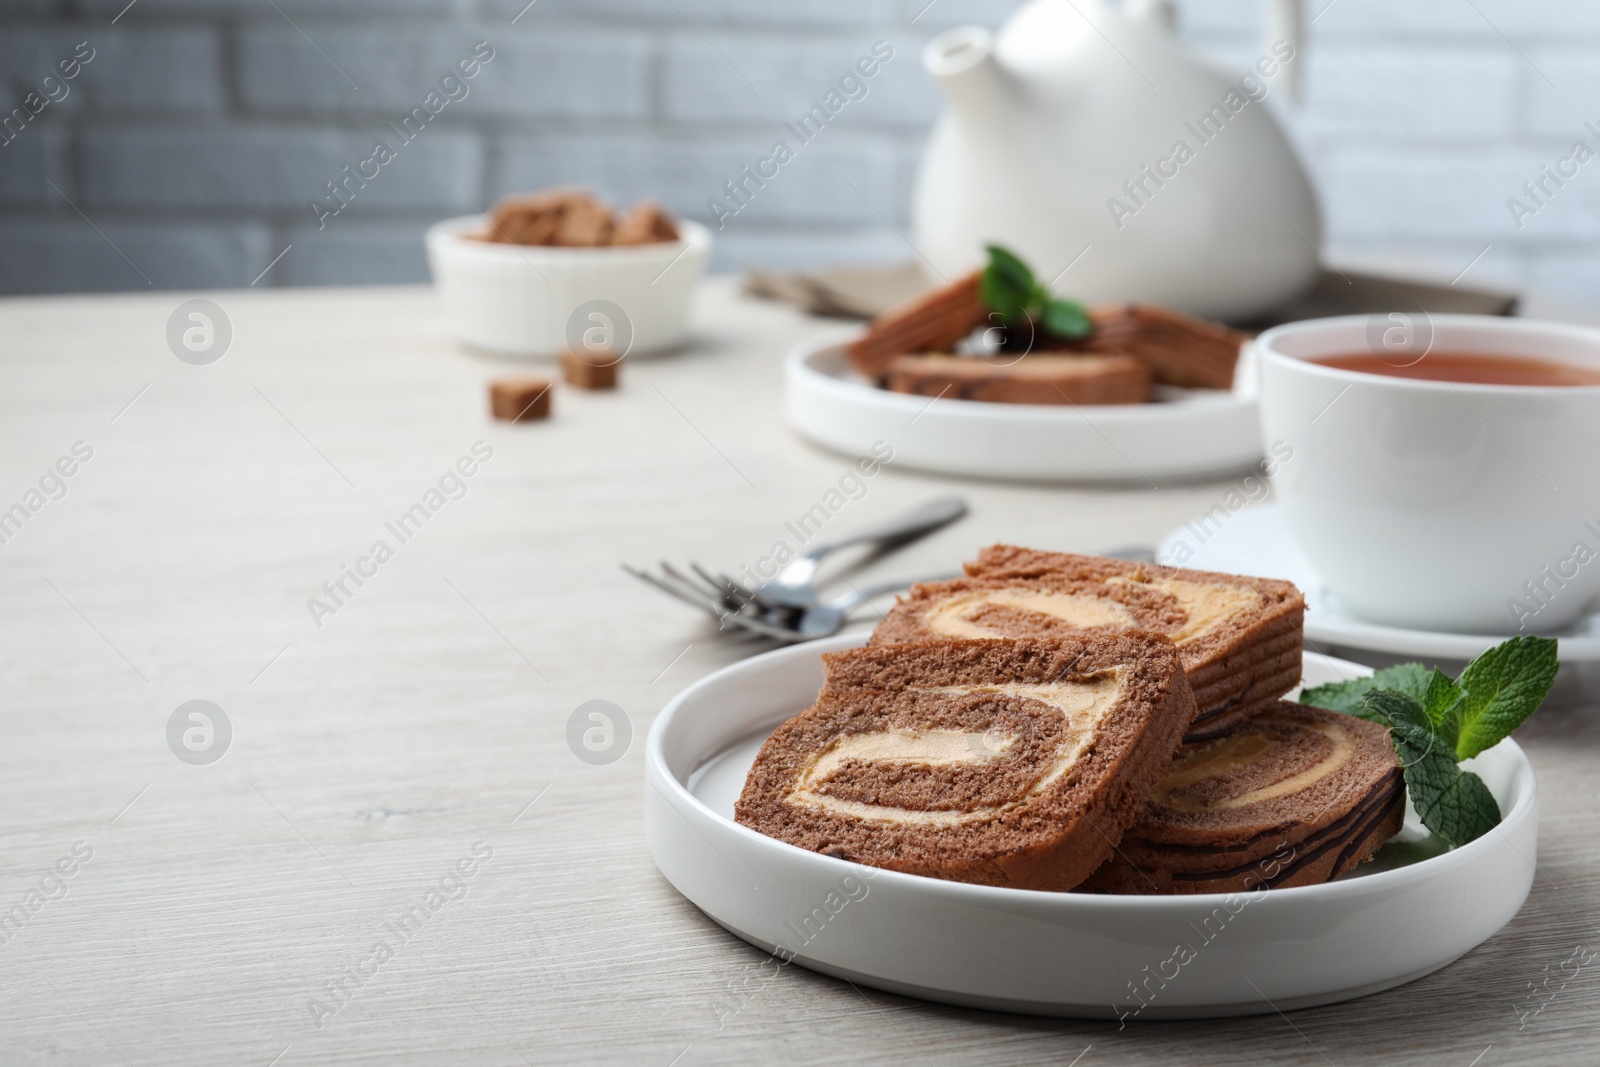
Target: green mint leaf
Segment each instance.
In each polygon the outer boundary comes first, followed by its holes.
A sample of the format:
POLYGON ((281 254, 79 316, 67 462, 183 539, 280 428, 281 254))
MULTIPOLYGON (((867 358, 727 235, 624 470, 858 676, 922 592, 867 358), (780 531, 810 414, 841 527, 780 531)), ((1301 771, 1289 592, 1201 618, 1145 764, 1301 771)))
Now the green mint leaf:
POLYGON ((1063 299, 1047 299, 1043 308, 1041 323, 1045 330, 1056 337, 1071 340, 1081 340, 1088 337, 1094 330, 1093 324, 1085 308, 1074 301, 1063 299))
POLYGON ((1362 702, 1366 694, 1375 690, 1394 690, 1409 696, 1422 705, 1426 702, 1431 675, 1427 668, 1418 663, 1407 663, 1381 670, 1370 676, 1319 685, 1302 691, 1299 698, 1300 702, 1383 722, 1381 717, 1368 711, 1362 702))
POLYGON ((1529 635, 1515 637, 1481 654, 1465 667, 1458 683, 1463 695, 1452 719, 1455 727, 1454 752, 1457 759, 1472 758, 1507 737, 1541 705, 1553 683, 1559 666, 1556 640, 1529 635))
POLYGON ((1464 695, 1458 684, 1436 668, 1429 673, 1421 703, 1433 732, 1443 740, 1447 746, 1454 750, 1458 725, 1456 714, 1464 695))
MULTIPOLYGON (((1502 816, 1495 799, 1482 779, 1473 772, 1462 770, 1448 754, 1435 753, 1407 765, 1403 772, 1408 792, 1424 825, 1437 836, 1453 847, 1459 847, 1487 833, 1500 823, 1502 816)), ((1402 745, 1397 743, 1403 761, 1408 758, 1402 745)))
POLYGON ((1414 696, 1396 689, 1376 689, 1363 695, 1361 705, 1373 719, 1390 722, 1394 731, 1406 731, 1408 735, 1420 731, 1419 736, 1425 741, 1433 735, 1423 705, 1414 696))
POLYGON ((986 269, 980 279, 980 297, 986 306, 1007 326, 1014 325, 1026 317, 1027 294, 1018 291, 990 270, 986 269))
POLYGON ((997 315, 1005 326, 1014 326, 1029 316, 1029 309, 1034 297, 1035 282, 1031 270, 1016 256, 1000 246, 988 246, 989 260, 980 277, 980 299, 997 315))
POLYGON ((996 245, 987 245, 986 249, 989 255, 989 262, 985 272, 994 274, 1006 284, 1022 294, 1031 294, 1035 287, 1035 280, 1031 269, 1016 255, 1003 247, 996 245))
POLYGON ((1034 285, 1028 297, 1025 312, 1026 316, 1034 323, 1039 323, 1043 316, 1046 305, 1050 298, 1049 291, 1042 286, 1034 285))
POLYGON ((1457 848, 1488 832, 1501 821, 1499 806, 1480 777, 1457 766, 1455 754, 1434 731, 1426 706, 1410 695, 1394 690, 1372 690, 1363 697, 1364 709, 1390 723, 1391 740, 1402 765, 1407 792, 1425 827, 1450 845, 1457 848))

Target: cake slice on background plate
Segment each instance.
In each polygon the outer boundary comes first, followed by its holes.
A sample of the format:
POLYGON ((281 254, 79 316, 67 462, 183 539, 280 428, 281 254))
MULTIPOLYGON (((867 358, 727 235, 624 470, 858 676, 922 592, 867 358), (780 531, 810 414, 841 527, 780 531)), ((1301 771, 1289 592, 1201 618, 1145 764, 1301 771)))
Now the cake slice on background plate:
POLYGON ((1242 346, 1249 340, 1249 335, 1215 322, 1200 319, 1165 308, 1142 304, 1122 304, 1092 309, 1093 332, 1079 347, 1088 352, 1128 354, 1151 366, 1159 383, 1183 387, 1226 390, 1232 388, 1242 346))
POLYGON ((1194 692, 1198 710, 1185 741, 1198 742, 1219 734, 1288 693, 1300 681, 1305 599, 1291 582, 1165 567, 1154 564, 995 545, 964 566, 969 577, 913 586, 872 632, 872 645, 945 639, 1062 637, 1093 628, 1154 631, 1173 640, 1194 692))
POLYGON ((1074 356, 1028 355, 1024 357, 983 358, 942 354, 896 356, 888 365, 886 387, 893 392, 985 402, 1055 405, 1114 405, 1143 404, 1149 400, 1152 376, 1147 366, 1128 356, 1074 356))
POLYGON ((867 865, 920 875, 1015 888, 1064 891, 1077 885, 1110 856, 1122 832, 1143 814, 1147 794, 1169 765, 1194 711, 1193 697, 1171 642, 1160 636, 1133 632, 1079 633, 1059 640, 950 640, 858 649, 824 655, 827 679, 815 705, 779 726, 763 745, 734 811, 741 824, 798 847, 867 865))
POLYGON ((990 312, 981 295, 981 272, 975 271, 955 282, 922 294, 873 320, 859 338, 849 345, 846 355, 857 372, 875 383, 882 381, 894 357, 910 353, 947 351, 988 320, 990 312))
POLYGON ((1402 827, 1405 794, 1401 768, 1386 727, 1351 715, 1284 701, 1252 717, 1222 737, 1185 750, 1153 789, 1145 817, 1125 834, 1116 853, 1082 888, 1125 894, 1238 892, 1316 884, 1333 880, 1369 858, 1402 827))

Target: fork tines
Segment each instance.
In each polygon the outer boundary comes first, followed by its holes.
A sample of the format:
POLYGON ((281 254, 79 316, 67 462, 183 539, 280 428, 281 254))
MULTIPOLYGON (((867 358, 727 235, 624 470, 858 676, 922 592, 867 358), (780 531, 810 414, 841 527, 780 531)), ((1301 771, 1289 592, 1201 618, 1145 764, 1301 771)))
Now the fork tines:
POLYGON ((706 612, 716 619, 721 629, 737 628, 761 636, 783 640, 794 640, 794 632, 790 627, 774 624, 780 620, 758 617, 764 612, 764 600, 739 583, 725 575, 713 575, 697 564, 690 563, 691 575, 662 560, 660 576, 622 564, 625 571, 678 600, 706 612))

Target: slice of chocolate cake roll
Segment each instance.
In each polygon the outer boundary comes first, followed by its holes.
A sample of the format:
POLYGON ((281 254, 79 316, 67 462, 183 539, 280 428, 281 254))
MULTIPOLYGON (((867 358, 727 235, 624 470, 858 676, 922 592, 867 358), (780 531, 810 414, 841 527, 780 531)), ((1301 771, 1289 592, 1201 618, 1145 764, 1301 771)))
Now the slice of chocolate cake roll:
POLYGON ((1296 703, 1282 702, 1241 724, 1224 736, 1184 750, 1153 790, 1143 819, 1123 836, 1117 853, 1087 881, 1085 889, 1127 894, 1235 892, 1316 884, 1333 880, 1369 858, 1402 826, 1404 807, 1402 771, 1385 727, 1356 717, 1296 703))
POLYGON ((1293 583, 1110 559, 995 545, 965 567, 969 578, 913 586, 874 630, 873 645, 944 638, 1009 638, 1062 636, 1093 628, 1140 629, 1164 634, 1176 644, 1199 710, 1185 740, 1194 743, 1217 735, 1288 693, 1300 680, 1304 599, 1293 583))
POLYGON ((1054 405, 1121 405, 1146 403, 1150 397, 1151 375, 1147 366, 1127 356, 1043 355, 995 359, 941 354, 896 356, 888 365, 886 387, 894 392, 985 402, 1054 405))
POLYGON ((1151 305, 1127 304, 1092 309, 1094 332, 1079 347, 1092 352, 1129 354, 1151 366, 1158 382, 1177 386, 1219 389, 1231 389, 1241 349, 1250 336, 1223 325, 1151 305))
POLYGON ((881 868, 939 878, 1019 888, 1064 891, 1077 885, 1109 856, 1122 832, 1142 814, 1149 790, 1170 763, 1193 709, 1193 698, 1170 641, 1152 634, 1105 632, 1051 640, 942 641, 860 649, 824 655, 827 679, 815 705, 779 726, 760 750, 734 811, 740 824, 801 848, 881 868))

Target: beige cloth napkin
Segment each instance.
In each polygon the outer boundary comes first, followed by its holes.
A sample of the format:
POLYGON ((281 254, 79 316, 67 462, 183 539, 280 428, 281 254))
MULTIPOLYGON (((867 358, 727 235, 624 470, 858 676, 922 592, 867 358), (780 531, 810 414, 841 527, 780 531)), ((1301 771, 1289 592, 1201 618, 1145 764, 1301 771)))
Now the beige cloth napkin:
POLYGON ((841 266, 801 272, 747 271, 743 279, 744 290, 747 294, 791 304, 813 314, 835 317, 869 319, 907 301, 931 287, 926 276, 915 261, 891 265, 852 267, 841 266))
MULTIPOLYGON (((1407 309, 1439 314, 1452 313, 1510 315, 1516 312, 1518 298, 1514 293, 1357 271, 1325 269, 1315 285, 1303 296, 1263 320, 1246 325, 1256 331, 1282 322, 1350 314, 1368 314, 1407 309)), ((747 294, 788 303, 817 315, 861 319, 873 318, 930 288, 926 275, 914 260, 899 264, 857 267, 840 266, 800 272, 746 271, 743 284, 747 294)))

